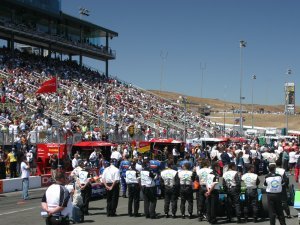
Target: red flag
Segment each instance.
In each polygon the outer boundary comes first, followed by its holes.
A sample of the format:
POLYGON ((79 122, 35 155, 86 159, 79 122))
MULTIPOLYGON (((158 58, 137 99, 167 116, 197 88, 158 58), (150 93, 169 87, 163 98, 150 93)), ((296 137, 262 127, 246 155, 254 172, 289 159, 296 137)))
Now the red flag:
POLYGON ((56 81, 57 83, 56 77, 55 77, 51 79, 46 81, 43 83, 42 84, 40 88, 36 91, 36 94, 41 93, 39 94, 44 93, 53 93, 57 91, 57 86, 56 81))

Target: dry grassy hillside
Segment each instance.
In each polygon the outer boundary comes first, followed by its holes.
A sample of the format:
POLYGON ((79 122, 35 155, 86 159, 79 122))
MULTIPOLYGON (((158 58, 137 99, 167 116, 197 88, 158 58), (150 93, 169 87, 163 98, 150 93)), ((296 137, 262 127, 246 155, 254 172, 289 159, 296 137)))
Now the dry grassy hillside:
MULTIPOLYGON (((226 112, 225 114, 225 123, 229 124, 233 124, 234 118, 239 118, 239 114, 232 114, 232 108, 239 109, 239 103, 225 102, 218 99, 211 99, 194 97, 190 96, 186 96, 188 100, 191 104, 187 106, 189 110, 197 110, 200 105, 204 105, 206 104, 211 106, 213 111, 211 115, 211 120, 215 122, 224 123, 224 107, 226 112)), ((259 111, 262 107, 266 113, 268 111, 273 114, 254 114, 254 126, 267 127, 274 127, 281 128, 285 127, 286 122, 285 117, 282 113, 284 109, 284 105, 254 105, 254 111, 259 111), (280 113, 282 114, 275 114, 280 113)), ((176 101, 181 94, 177 93, 169 92, 162 92, 154 90, 149 90, 152 92, 164 98, 176 101)), ((300 115, 289 116, 289 129, 300 130, 300 115)), ((251 113, 242 115, 245 117, 245 123, 243 124, 250 126, 252 122, 251 117, 251 113)), ((251 112, 252 108, 252 104, 243 104, 243 109, 251 112)), ((296 107, 296 112, 300 112, 300 107, 296 107)))

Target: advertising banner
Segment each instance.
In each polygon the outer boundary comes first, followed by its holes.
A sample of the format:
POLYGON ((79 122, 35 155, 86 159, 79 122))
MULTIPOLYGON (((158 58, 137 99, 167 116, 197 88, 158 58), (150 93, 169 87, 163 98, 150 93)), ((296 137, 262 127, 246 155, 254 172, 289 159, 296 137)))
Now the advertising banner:
POLYGON ((285 112, 289 114, 295 114, 295 84, 293 83, 285 83, 285 112))

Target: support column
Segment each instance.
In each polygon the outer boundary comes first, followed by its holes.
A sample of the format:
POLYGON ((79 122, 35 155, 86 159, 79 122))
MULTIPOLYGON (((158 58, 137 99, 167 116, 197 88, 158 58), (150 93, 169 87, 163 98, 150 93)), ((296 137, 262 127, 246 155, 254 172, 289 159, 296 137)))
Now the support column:
POLYGON ((79 59, 79 65, 82 66, 82 54, 80 52, 79 59))
POLYGON ((12 33, 10 36, 10 39, 7 40, 7 47, 12 53, 14 50, 14 36, 12 33))
POLYGON ((109 63, 108 59, 106 59, 105 64, 105 74, 108 79, 109 73, 109 63))
MULTIPOLYGON (((109 75, 109 66, 108 59, 106 59, 105 64, 105 74, 107 78, 109 75)), ((106 35, 106 44, 105 49, 108 54, 109 52, 109 37, 107 32, 106 35)))
POLYGON ((11 42, 8 38, 7 43, 7 47, 9 50, 11 46, 11 42))
POLYGON ((48 54, 48 58, 51 58, 52 48, 50 43, 49 45, 48 54))

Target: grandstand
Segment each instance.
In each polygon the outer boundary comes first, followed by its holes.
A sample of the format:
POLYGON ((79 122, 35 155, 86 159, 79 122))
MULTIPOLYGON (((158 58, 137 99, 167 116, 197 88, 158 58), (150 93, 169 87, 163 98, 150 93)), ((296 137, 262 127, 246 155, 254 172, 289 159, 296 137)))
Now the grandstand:
MULTIPOLYGON (((0 37, 7 41, 7 46, 0 49, 0 74, 2 86, 1 96, 2 106, 10 113, 1 113, 0 123, 9 130, 9 127, 19 126, 22 120, 26 125, 25 132, 54 132, 53 126, 60 128, 58 130, 66 133, 70 131, 82 135, 82 139, 93 140, 100 140, 108 135, 110 141, 119 142, 127 141, 131 138, 137 140, 149 140, 155 137, 183 140, 185 128, 187 133, 186 138, 193 138, 212 134, 217 132, 216 127, 202 116, 189 111, 185 115, 183 106, 177 104, 138 87, 120 80, 116 77, 109 76, 108 62, 116 57, 115 51, 109 49, 109 40, 119 35, 115 32, 62 13, 59 6, 60 1, 48 1, 52 5, 50 13, 43 10, 44 5, 28 5, 26 1, 4 1, 0 8, 0 37), (58 75, 59 89, 57 93, 36 95, 35 92, 45 80, 49 79, 54 75, 58 75), (105 74, 91 69, 82 64, 82 56, 105 61, 105 74), (20 43, 40 49, 30 53, 22 49, 15 49, 15 43, 20 43), (130 125, 134 125, 136 134, 130 138, 127 129, 130 125), (68 55, 68 59, 53 57, 53 52, 62 55, 68 55), (78 62, 72 60, 72 56, 79 56, 78 62), (105 46, 101 46, 104 39, 105 46)), ((16 133, 11 127, 10 132, 16 139, 16 133)), ((37 135, 36 141, 43 141, 37 135)), ((42 135, 49 140, 49 135, 42 135)))

